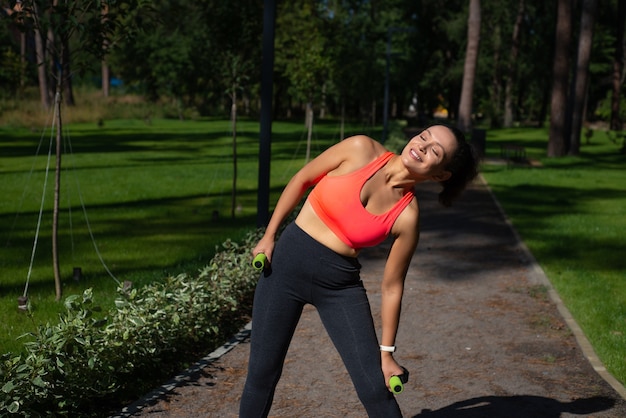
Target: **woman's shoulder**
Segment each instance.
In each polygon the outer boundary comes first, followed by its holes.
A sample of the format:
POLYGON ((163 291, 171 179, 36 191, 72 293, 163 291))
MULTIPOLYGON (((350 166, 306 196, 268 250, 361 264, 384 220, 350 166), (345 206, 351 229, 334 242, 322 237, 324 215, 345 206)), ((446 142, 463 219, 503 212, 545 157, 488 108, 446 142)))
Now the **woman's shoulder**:
POLYGON ((329 148, 315 160, 323 161, 325 165, 324 172, 327 174, 342 175, 354 171, 363 167, 375 160, 387 151, 382 145, 373 139, 365 135, 356 135, 347 138, 329 148))
POLYGON ((347 138, 343 141, 354 155, 367 160, 372 160, 389 151, 382 145, 382 144, 370 137, 365 135, 356 135, 347 138))

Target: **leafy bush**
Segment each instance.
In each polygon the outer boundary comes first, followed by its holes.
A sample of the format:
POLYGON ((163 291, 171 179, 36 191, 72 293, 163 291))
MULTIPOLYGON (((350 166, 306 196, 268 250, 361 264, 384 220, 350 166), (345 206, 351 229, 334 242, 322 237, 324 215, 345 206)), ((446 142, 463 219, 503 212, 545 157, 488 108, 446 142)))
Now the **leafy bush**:
POLYGON ((209 264, 193 277, 184 274, 138 289, 120 287, 116 306, 105 317, 94 304, 91 288, 81 295, 71 295, 65 301, 66 313, 61 316, 58 324, 41 326, 26 344, 26 352, 18 356, 6 354, 0 358, 0 415, 12 414, 31 417, 50 416, 97 416, 107 412, 111 405, 120 405, 141 395, 154 386, 156 382, 180 369, 185 358, 189 359, 208 348, 215 348, 243 324, 250 309, 257 274, 250 264, 250 250, 260 236, 258 231, 249 233, 242 244, 226 241, 209 264))
POLYGON ((9 97, 16 97, 21 85, 20 80, 22 72, 26 68, 18 54, 13 51, 14 50, 9 47, 3 49, 0 55, 0 80, 5 87, 0 91, 0 95, 4 96, 7 92, 9 97))
MULTIPOLYGON (((595 115, 599 120, 608 121, 611 119, 612 109, 612 91, 607 91, 605 98, 600 101, 595 111, 595 115)), ((619 110, 619 116, 620 120, 626 120, 626 98, 622 97, 621 96, 619 110)))

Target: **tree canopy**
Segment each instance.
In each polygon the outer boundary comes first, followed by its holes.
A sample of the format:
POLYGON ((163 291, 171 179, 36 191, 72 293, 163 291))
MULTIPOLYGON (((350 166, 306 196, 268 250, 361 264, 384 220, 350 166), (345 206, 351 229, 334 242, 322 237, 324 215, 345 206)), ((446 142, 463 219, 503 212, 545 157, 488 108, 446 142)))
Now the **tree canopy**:
MULTIPOLYGON (((279 118, 304 115, 308 105, 321 115, 341 115, 375 124, 382 120, 384 86, 388 74, 390 117, 410 116, 415 123, 438 114, 458 118, 468 37, 469 1, 451 0, 444 7, 436 0, 281 0, 277 2, 274 86, 274 116, 279 118)), ((69 41, 73 61, 84 63, 80 72, 72 66, 72 80, 90 81, 100 74, 100 62, 92 54, 101 52, 113 76, 123 81, 126 90, 145 96, 149 100, 172 100, 203 115, 229 115, 231 91, 236 76, 242 109, 253 115, 259 108, 263 0, 156 0, 152 2, 114 1, 26 1, 45 11, 68 4, 79 5, 77 14, 67 17, 77 27, 69 41), (116 27, 107 27, 99 15, 105 5, 116 27), (133 30, 126 36, 110 36, 115 31, 122 34, 125 26, 133 30)), ((554 67, 558 10, 554 2, 528 0, 480 1, 480 44, 478 48, 471 105, 471 120, 496 127, 516 123, 545 124, 560 105, 551 104, 554 68, 562 68, 566 93, 573 88, 575 63, 584 1, 571 2, 572 25, 568 51, 560 51, 569 64, 554 67)), ((623 14, 616 0, 604 0, 596 15, 589 58, 589 72, 584 121, 610 121, 615 90, 615 62, 623 53, 623 14)), ((0 40, 0 95, 15 96, 25 87, 38 85, 34 30, 15 20, 16 1, 4 1, 0 40)), ((619 71, 618 90, 623 90, 623 63, 619 71)))

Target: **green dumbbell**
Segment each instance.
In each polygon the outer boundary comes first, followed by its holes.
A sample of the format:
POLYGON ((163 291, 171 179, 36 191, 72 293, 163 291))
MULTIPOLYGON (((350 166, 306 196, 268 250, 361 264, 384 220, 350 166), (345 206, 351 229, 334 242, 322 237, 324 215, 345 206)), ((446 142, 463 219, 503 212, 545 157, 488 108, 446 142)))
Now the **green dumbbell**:
POLYGON ((254 268, 260 271, 266 268, 267 258, 265 254, 261 253, 258 253, 254 258, 252 264, 254 268))
POLYGON ((402 366, 403 372, 401 375, 396 375, 392 376, 389 380, 389 384, 391 391, 395 394, 401 394, 404 388, 404 384, 408 382, 408 378, 409 374, 408 370, 402 366))

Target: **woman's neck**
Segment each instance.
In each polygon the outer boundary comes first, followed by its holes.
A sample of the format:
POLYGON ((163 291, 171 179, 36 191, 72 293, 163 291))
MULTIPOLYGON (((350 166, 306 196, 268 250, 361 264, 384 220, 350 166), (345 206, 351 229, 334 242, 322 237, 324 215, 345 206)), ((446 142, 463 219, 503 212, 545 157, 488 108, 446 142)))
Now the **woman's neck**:
POLYGON ((428 179, 416 179, 415 176, 410 173, 402 163, 400 154, 390 158, 390 161, 383 167, 386 183, 394 188, 401 188, 405 190, 410 190, 417 184, 425 181, 428 179))

